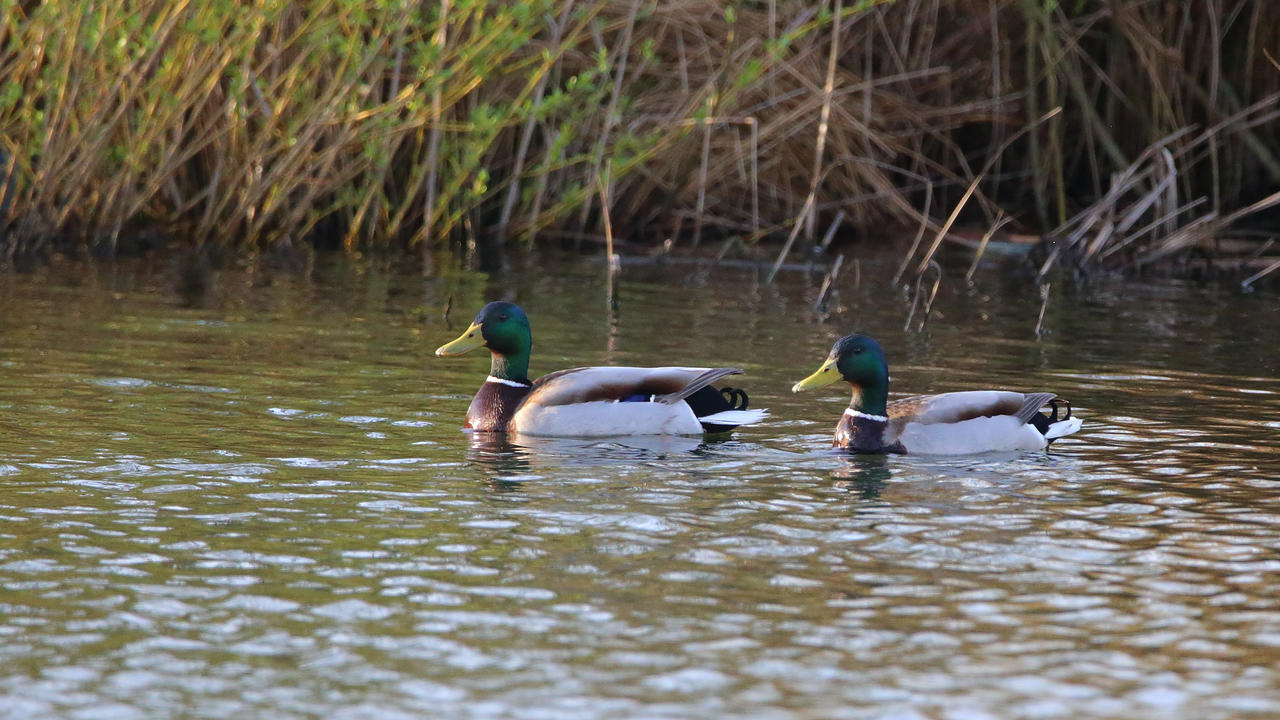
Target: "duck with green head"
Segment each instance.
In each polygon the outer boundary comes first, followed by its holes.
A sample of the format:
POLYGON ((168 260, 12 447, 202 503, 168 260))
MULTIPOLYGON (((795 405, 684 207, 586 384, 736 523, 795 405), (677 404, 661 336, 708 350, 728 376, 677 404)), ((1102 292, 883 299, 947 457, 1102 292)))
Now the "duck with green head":
POLYGON ((584 367, 557 371, 532 381, 527 377, 533 339, 530 324, 522 309, 510 302, 491 302, 482 308, 466 331, 459 338, 436 349, 436 356, 456 356, 484 346, 491 355, 490 373, 469 406, 464 427, 475 431, 519 433, 544 436, 583 437, 666 434, 685 435, 724 431, 761 421, 768 414, 762 410, 750 410, 745 392, 732 388, 715 389, 711 384, 727 376, 743 372, 737 368, 642 367, 584 367))
POLYGON ((843 380, 852 387, 852 399, 836 428, 833 446, 861 453, 956 454, 1044 449, 1055 439, 1075 432, 1081 428, 1081 419, 1072 417, 1069 403, 1049 392, 1028 393, 994 390, 954 392, 888 401, 889 372, 883 349, 875 339, 858 333, 838 339, 820 369, 793 386, 793 392, 825 386, 843 380), (1065 416, 1059 418, 1059 402, 1066 406, 1065 416), (1039 411, 1047 405, 1053 409, 1050 416, 1039 411))

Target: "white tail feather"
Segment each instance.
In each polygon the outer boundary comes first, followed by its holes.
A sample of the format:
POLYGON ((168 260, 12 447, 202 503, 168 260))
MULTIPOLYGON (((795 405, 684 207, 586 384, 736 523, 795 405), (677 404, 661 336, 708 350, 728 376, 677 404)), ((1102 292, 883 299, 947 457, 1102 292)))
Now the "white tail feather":
POLYGON ((1074 417, 1051 424, 1047 429, 1045 433, 1046 440, 1051 440, 1075 433, 1082 427, 1082 419, 1074 417))
POLYGON ((731 425, 738 426, 755 424, 764 420, 769 415, 766 409, 756 409, 754 410, 728 410, 697 418, 700 422, 721 425, 731 425))

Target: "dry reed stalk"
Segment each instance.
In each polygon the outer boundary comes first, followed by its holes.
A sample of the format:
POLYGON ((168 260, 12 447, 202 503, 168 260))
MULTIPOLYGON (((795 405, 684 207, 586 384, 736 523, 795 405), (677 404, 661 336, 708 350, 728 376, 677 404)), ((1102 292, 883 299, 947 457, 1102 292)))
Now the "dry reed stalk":
POLYGON ((1278 98, 1270 97, 1231 115, 1198 134, 1188 127, 1170 134, 1145 149, 1129 167, 1115 177, 1107 194, 1055 232, 1057 243, 1039 270, 1042 278, 1064 257, 1072 257, 1081 268, 1103 263, 1112 266, 1139 268, 1161 262, 1194 248, 1213 250, 1214 239, 1235 222, 1280 204, 1280 194, 1274 194, 1224 215, 1212 209, 1213 197, 1221 189, 1211 181, 1207 186, 1209 194, 1181 203, 1178 190, 1190 184, 1181 181, 1181 169, 1212 155, 1218 138, 1245 133, 1257 117, 1267 117, 1278 98), (1208 213, 1194 216, 1191 211, 1208 203, 1208 213))
MULTIPOLYGON (((543 71, 538 78, 534 96, 532 111, 526 118, 511 175, 510 182, 499 220, 497 231, 500 238, 505 241, 519 191, 524 164, 530 148, 539 112, 550 76, 547 71, 543 71)), ((574 0, 565 0, 558 22, 553 23, 552 34, 550 41, 553 46, 559 43, 574 5, 574 0)))
POLYGON ((1246 291, 1251 290, 1254 283, 1278 269, 1280 269, 1280 259, 1268 265, 1263 269, 1241 281, 1241 288, 1246 291))
MULTIPOLYGON (((816 196, 818 185, 822 175, 822 163, 830 121, 835 76, 836 60, 839 54, 841 21, 843 0, 834 0, 833 19, 827 68, 823 86, 822 107, 819 117, 817 139, 809 190, 810 196, 816 196)), ((811 211, 805 218, 808 230, 808 239, 812 241, 816 219, 812 212, 813 203, 809 203, 811 211)))
POLYGON ((916 277, 921 276, 926 268, 933 262, 933 257, 943 240, 958 217, 961 211, 977 189, 978 185, 987 174, 995 162, 1007 147, 1021 137, 1021 135, 1036 128, 1046 121, 1058 116, 1062 108, 1056 108, 1043 115, 1034 123, 1024 128, 1006 140, 996 153, 988 158, 983 168, 971 182, 951 213, 936 234, 933 242, 917 266, 915 272, 916 277))
POLYGON ((965 276, 966 282, 971 282, 983 255, 990 240, 1002 227, 1010 222, 1012 218, 1008 216, 1001 215, 997 220, 983 235, 981 239, 972 262, 965 276))
POLYGON ((834 283, 839 274, 844 258, 844 254, 838 254, 829 271, 825 274, 823 283, 819 293, 812 307, 815 312, 819 311, 825 299, 828 292, 834 283))
POLYGON ((707 175, 709 161, 712 125, 709 118, 703 120, 702 144, 698 175, 698 189, 692 245, 696 248, 699 244, 701 238, 705 206, 707 175))
POLYGON ((750 131, 750 147, 751 175, 750 181, 751 197, 751 232, 753 237, 758 237, 760 232, 759 178, 759 124, 754 117, 748 118, 750 131))
POLYGON ((1044 283, 1039 288, 1042 301, 1039 311, 1036 324, 1033 332, 1037 338, 1041 337, 1043 332, 1043 325, 1048 303, 1051 293, 1051 283, 1044 283))
POLYGON ((1147 250, 1139 255, 1137 259, 1139 265, 1152 263, 1179 251, 1205 241, 1221 230, 1246 217, 1271 208, 1280 205, 1280 191, 1269 195, 1254 203, 1222 216, 1212 212, 1160 241, 1158 245, 1147 250))
POLYGON ((599 193, 605 240, 606 304, 611 308, 616 306, 616 300, 614 290, 614 276, 618 267, 614 248, 610 206, 610 193, 609 193, 611 170, 610 164, 606 162, 603 176, 597 185, 599 193))
POLYGON ((829 248, 834 239, 836 234, 844 220, 845 214, 845 210, 839 210, 835 218, 829 226, 817 248, 818 252, 823 253, 829 248))
MULTIPOLYGON (((622 87, 626 74, 628 58, 630 54, 631 40, 641 0, 632 0, 627 17, 621 41, 616 48, 616 60, 611 64, 617 68, 613 71, 614 79, 612 90, 609 96, 609 102, 604 113, 603 124, 599 138, 595 144, 594 156, 591 165, 591 182, 598 178, 606 147, 613 129, 617 122, 616 113, 622 94, 622 87)), ((585 228, 591 205, 590 199, 591 193, 588 188, 587 197, 580 211, 579 226, 585 228)))
POLYGON ((925 194, 924 204, 913 240, 909 248, 891 281, 892 286, 897 286, 919 247, 923 239, 924 234, 928 228, 932 226, 931 217, 934 185, 922 176, 915 174, 915 178, 921 181, 925 194))
MULTIPOLYGON (((932 307, 943 276, 942 267, 934 260, 929 264, 929 268, 935 271, 934 280, 924 301, 924 306, 919 324, 914 332, 923 332, 930 316, 932 307)), ((912 303, 903 328, 904 331, 909 331, 924 292, 923 282, 925 277, 922 272, 916 276, 912 298, 912 303)))
POLYGON ((903 271, 916 268, 934 197, 951 207, 967 192, 964 212, 1013 215, 1038 204, 1061 220, 1066 195, 1087 211, 1062 224, 1070 241, 1045 270, 1067 257, 1109 267, 1133 267, 1135 259, 1216 203, 1223 218, 1257 200, 1259 187, 1280 181, 1280 124, 1275 123, 1280 76, 1266 51, 1280 41, 1280 5, 1234 0, 1198 0, 1194 14, 1172 0, 1118 0, 1103 4, 1047 4, 1005 0, 917 0, 832 7, 794 0, 726 6, 712 0, 535 0, 531 3, 356 7, 330 0, 235 7, 144 0, 115 14, 51 0, 12 6, 0 14, 0 119, 10 171, 8 242, 40 243, 55 235, 106 241, 149 223, 193 238, 258 248, 282 237, 333 234, 350 244, 422 243, 424 250, 447 244, 464 217, 534 238, 542 227, 564 227, 593 203, 603 161, 612 161, 611 223, 664 227, 674 217, 702 217, 695 235, 742 231, 757 240, 795 221, 814 229, 844 211, 843 227, 922 229, 903 271), (1070 104, 1047 130, 1003 143, 1059 97, 1070 104), (748 143, 722 118, 748 118, 748 143), (1142 158, 1154 140, 1195 127, 1142 158), (985 176, 970 169, 995 156, 997 163, 985 176))
POLYGON ((767 284, 772 282, 790 250, 802 223, 811 229, 814 221, 813 207, 822 173, 822 164, 830 118, 837 57, 839 53, 839 35, 842 5, 842 0, 834 0, 834 13, 826 73, 824 83, 812 172, 810 178, 809 191, 795 229, 788 238, 766 278, 767 284))

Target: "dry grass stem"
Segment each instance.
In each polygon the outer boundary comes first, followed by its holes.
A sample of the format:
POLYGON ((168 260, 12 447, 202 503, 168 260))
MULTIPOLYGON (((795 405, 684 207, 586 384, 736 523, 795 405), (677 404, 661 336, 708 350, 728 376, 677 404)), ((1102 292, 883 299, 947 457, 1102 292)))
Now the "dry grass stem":
POLYGON ((1065 3, 1018 0, 778 0, 729 4, 707 0, 531 0, 524 2, 359 3, 352 0, 231 4, 145 0, 116 7, 50 0, 0 9, 0 256, 68 247, 130 245, 143 235, 256 250, 287 241, 348 248, 421 245, 423 254, 467 246, 477 235, 534 242, 546 230, 598 237, 606 220, 634 241, 660 242, 674 218, 690 218, 676 244, 742 234, 748 252, 763 238, 783 240, 780 268, 799 236, 834 226, 868 241, 916 235, 894 282, 918 280, 955 226, 990 225, 1001 215, 1047 238, 1038 262, 1043 272, 1177 268, 1193 255, 1218 254, 1244 278, 1264 269, 1252 255, 1265 236, 1232 247, 1244 224, 1275 234, 1274 205, 1264 202, 1280 181, 1280 4, 1253 0, 1153 0, 1065 3), (605 164, 610 167, 609 212, 593 213, 605 164))

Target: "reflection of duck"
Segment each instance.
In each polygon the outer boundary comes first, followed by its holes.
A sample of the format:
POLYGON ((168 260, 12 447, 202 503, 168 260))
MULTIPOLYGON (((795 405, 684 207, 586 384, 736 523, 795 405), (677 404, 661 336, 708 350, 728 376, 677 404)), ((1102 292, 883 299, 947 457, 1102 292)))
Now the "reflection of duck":
POLYGON ((499 477, 516 477, 528 474, 533 468, 532 457, 525 448, 511 442, 505 433, 475 432, 469 435, 469 444, 466 457, 476 464, 489 468, 499 477))
POLYGON ((564 438, 521 435, 517 439, 518 446, 537 459, 537 464, 551 464, 593 466, 613 461, 627 463, 667 458, 673 456, 693 455, 709 445, 703 438, 677 435, 641 435, 592 438, 564 438))
POLYGON ((887 363, 879 343, 866 335, 854 334, 836 341, 826 361, 816 372, 793 386, 793 391, 823 386, 842 379, 853 386, 852 400, 836 428, 833 445, 857 452, 876 453, 955 454, 1042 449, 1055 439, 1078 431, 1082 421, 1071 416, 1070 404, 1050 393, 1023 393, 1008 391, 968 391, 907 398, 887 403, 888 377, 887 363), (1049 417, 1038 412, 1048 404, 1053 410, 1049 417), (1066 416, 1059 418, 1059 403, 1066 404, 1066 416))
POLYGON ((836 481, 835 486, 853 491, 863 500, 873 500, 878 498, 893 474, 883 456, 864 456, 845 456, 846 464, 832 471, 832 476, 836 481))
POLYGON ((731 388, 715 389, 711 384, 726 376, 743 372, 736 368, 636 367, 582 367, 554 372, 533 381, 526 378, 532 341, 529 323, 523 311, 512 303, 494 302, 483 307, 470 327, 457 339, 435 350, 438 356, 459 355, 482 346, 491 351, 491 372, 469 407, 464 427, 479 431, 515 432, 531 435, 563 437, 594 437, 632 435, 692 435, 707 432, 726 432, 738 426, 757 423, 768 414, 762 410, 747 410, 748 400, 744 391, 731 388))
POLYGON ((607 464, 633 467, 640 463, 683 457, 692 458, 710 445, 701 438, 656 435, 601 438, 560 438, 523 435, 515 436, 507 433, 478 431, 469 433, 468 459, 476 465, 489 471, 497 489, 508 490, 517 488, 524 482, 541 479, 546 470, 576 467, 596 467, 607 464))

